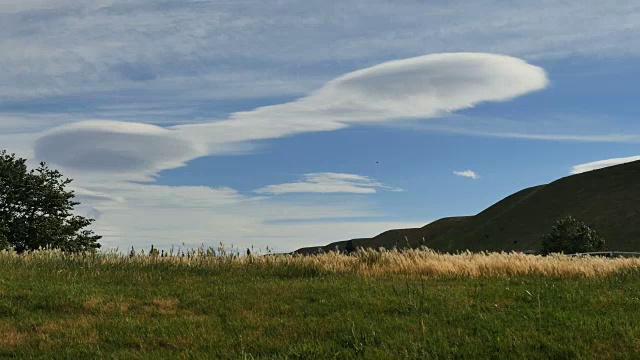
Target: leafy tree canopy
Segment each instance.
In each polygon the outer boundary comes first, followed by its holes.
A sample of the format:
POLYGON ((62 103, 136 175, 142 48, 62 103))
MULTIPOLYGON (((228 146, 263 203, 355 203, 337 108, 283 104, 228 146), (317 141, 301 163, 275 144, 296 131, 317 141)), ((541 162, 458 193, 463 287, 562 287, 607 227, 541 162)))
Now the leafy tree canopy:
POLYGON ((586 252, 593 252, 605 250, 605 239, 584 223, 570 216, 568 216, 558 220, 550 232, 543 237, 542 244, 544 254, 555 253, 564 253, 568 254, 586 252))
POLYGON ((73 200, 74 196, 73 191, 64 189, 73 180, 64 178, 59 171, 50 169, 43 162, 35 169, 28 170, 25 159, 19 158, 3 149, 0 153, 0 249, 12 248, 19 252, 41 248, 56 248, 68 252, 76 252, 94 250, 102 246, 97 242, 101 237, 86 228, 95 220, 72 214, 73 208, 80 203, 73 200))

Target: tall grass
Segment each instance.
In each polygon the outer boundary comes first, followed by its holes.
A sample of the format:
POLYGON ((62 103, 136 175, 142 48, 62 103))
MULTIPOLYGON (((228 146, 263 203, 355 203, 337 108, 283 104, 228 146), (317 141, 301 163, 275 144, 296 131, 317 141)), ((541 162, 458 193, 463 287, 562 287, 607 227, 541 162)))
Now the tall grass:
POLYGON ((294 277, 324 274, 354 274, 364 276, 404 275, 412 277, 428 276, 439 277, 505 277, 527 275, 554 277, 578 277, 591 278, 605 276, 623 271, 640 271, 640 258, 569 257, 562 255, 543 256, 518 253, 472 253, 444 254, 426 249, 380 251, 374 250, 360 250, 350 255, 334 252, 308 256, 287 254, 238 256, 238 253, 228 252, 223 253, 201 249, 191 251, 180 255, 161 253, 154 251, 125 255, 117 253, 67 254, 53 250, 36 251, 21 255, 11 251, 0 251, 0 261, 27 263, 48 268, 53 271, 64 268, 70 264, 91 266, 142 266, 153 265, 163 267, 187 267, 212 270, 247 270, 262 271, 294 277))
POLYGON ((238 252, 200 249, 177 255, 160 251, 122 253, 66 254, 56 251, 39 251, 22 254, 0 251, 0 359, 74 359, 115 358, 130 359, 195 358, 336 359, 521 358, 619 358, 640 359, 639 259, 573 258, 560 255, 545 257, 513 253, 441 254, 426 249, 405 251, 358 251, 350 255, 329 253, 313 256, 289 255, 239 256, 238 252))

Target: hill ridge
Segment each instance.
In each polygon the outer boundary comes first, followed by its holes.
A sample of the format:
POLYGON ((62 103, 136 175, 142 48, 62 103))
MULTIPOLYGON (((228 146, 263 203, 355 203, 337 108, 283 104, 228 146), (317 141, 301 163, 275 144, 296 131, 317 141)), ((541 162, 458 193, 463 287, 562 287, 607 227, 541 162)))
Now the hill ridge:
POLYGON ((398 229, 388 230, 371 238, 362 238, 333 242, 328 245, 302 248, 294 252, 308 254, 333 250, 347 251, 357 248, 416 248, 423 245, 442 252, 473 251, 540 251, 542 234, 549 231, 559 217, 571 215, 586 223, 605 237, 609 248, 621 251, 640 251, 640 172, 640 160, 560 178, 547 184, 528 187, 505 197, 475 215, 444 217, 419 228, 398 229))

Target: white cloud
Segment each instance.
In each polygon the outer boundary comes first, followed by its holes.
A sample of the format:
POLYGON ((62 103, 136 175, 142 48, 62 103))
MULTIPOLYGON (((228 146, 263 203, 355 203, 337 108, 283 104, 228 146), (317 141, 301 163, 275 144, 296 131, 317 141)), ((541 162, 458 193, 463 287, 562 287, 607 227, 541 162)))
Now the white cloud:
MULTIPOLYGON (((530 140, 569 142, 606 143, 636 143, 640 142, 640 134, 610 133, 595 134, 579 133, 548 133, 524 132, 512 132, 508 130, 503 131, 499 128, 501 124, 487 124, 488 129, 494 127, 497 129, 489 130, 475 130, 471 127, 468 128, 443 125, 431 126, 431 124, 422 124, 418 125, 412 124, 403 124, 402 127, 420 130, 459 134, 472 136, 530 140)), ((523 129, 524 128, 531 123, 522 125, 523 129)))
POLYGON ((615 158, 597 161, 592 162, 573 166, 571 170, 571 174, 577 174, 607 167, 622 164, 640 160, 640 156, 633 156, 631 157, 619 158, 615 158))
POLYGON ((617 143, 635 143, 640 142, 640 135, 636 134, 547 134, 525 133, 495 132, 486 132, 460 131, 459 133, 470 135, 517 139, 539 140, 548 141, 583 142, 594 142, 617 143))
POLYGON ((463 171, 454 171, 453 174, 457 176, 470 178, 473 179, 478 179, 479 177, 479 176, 475 171, 469 170, 465 170, 463 171))
POLYGON ((81 187, 75 186, 69 186, 68 190, 72 190, 75 196, 74 200, 83 203, 93 202, 100 201, 105 201, 124 202, 124 198, 120 197, 114 197, 104 192, 89 190, 81 187))
POLYGON ((33 149, 35 142, 39 135, 38 133, 28 133, 14 134, 8 133, 10 134, 0 134, 0 143, 1 148, 10 152, 15 153, 20 157, 32 160, 31 164, 37 164, 37 161, 33 161, 34 159, 34 154, 33 149))
POLYGON ((344 193, 365 194, 376 193, 378 189, 384 189, 394 191, 403 191, 399 189, 386 186, 368 177, 354 174, 334 173, 326 172, 328 173, 314 173, 306 174, 297 182, 273 185, 269 185, 265 187, 255 190, 255 193, 277 195, 291 193, 344 193))
POLYGON ((247 142, 293 135, 306 132, 333 131, 364 122, 383 122, 409 118, 428 118, 470 107, 484 101, 502 101, 544 88, 549 83, 544 70, 516 58, 493 54, 471 53, 455 53, 430 55, 388 62, 341 76, 304 98, 283 104, 261 107, 251 111, 234 113, 227 120, 198 124, 182 125, 166 128, 146 124, 125 122, 90 121, 71 124, 50 130, 37 140, 35 148, 36 156, 68 169, 90 172, 134 180, 147 180, 161 171, 181 166, 191 159, 207 155, 218 155, 236 151, 247 142))
POLYGON ((31 114, 27 115, 19 113, 0 113, 0 133, 5 134, 20 134, 36 132, 41 132, 47 129, 62 125, 72 120, 79 121, 84 119, 68 115, 63 116, 48 114, 31 114))
POLYGON ((454 121, 445 122, 441 125, 451 125, 452 131, 463 134, 492 137, 564 142, 608 142, 625 143, 640 142, 640 126, 635 126, 631 119, 617 115, 591 112, 586 113, 582 112, 566 113, 559 112, 548 113, 543 110, 542 112, 523 113, 516 118, 506 117, 476 117, 457 114, 453 115, 454 121))
POLYGON ((491 116, 489 117, 478 115, 471 116, 459 113, 454 113, 438 121, 427 122, 423 121, 410 121, 384 124, 387 126, 415 131, 421 131, 450 133, 471 136, 534 140, 564 142, 636 143, 640 142, 640 126, 636 126, 630 119, 623 119, 609 115, 595 114, 561 114, 531 115, 523 114, 516 119, 491 116))
POLYGON ((440 116, 446 113, 468 108, 485 101, 502 101, 545 88, 549 82, 543 69, 513 57, 482 53, 449 53, 445 54, 435 54, 387 62, 347 74, 330 81, 321 88, 308 96, 293 102, 259 108, 252 111, 233 114, 231 120, 239 121, 303 119, 307 122, 336 121, 347 123, 386 121, 407 118, 426 118, 440 116))

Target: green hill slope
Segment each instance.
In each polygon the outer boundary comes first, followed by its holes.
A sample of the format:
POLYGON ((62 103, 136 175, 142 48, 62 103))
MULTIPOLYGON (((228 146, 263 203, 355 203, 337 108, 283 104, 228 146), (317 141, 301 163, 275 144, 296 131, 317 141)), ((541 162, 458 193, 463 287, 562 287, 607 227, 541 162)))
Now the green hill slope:
POLYGON ((435 221, 421 228, 390 230, 375 237, 337 242, 325 246, 304 248, 295 252, 306 254, 314 253, 320 250, 347 250, 358 247, 371 248, 398 248, 426 246, 440 251, 451 252, 467 250, 512 251, 541 250, 541 236, 550 230, 554 222, 562 216, 571 215, 587 224, 605 237, 609 248, 622 251, 640 251, 640 161, 637 161, 562 178, 549 184, 528 188, 509 196, 474 216, 446 218, 435 221))

